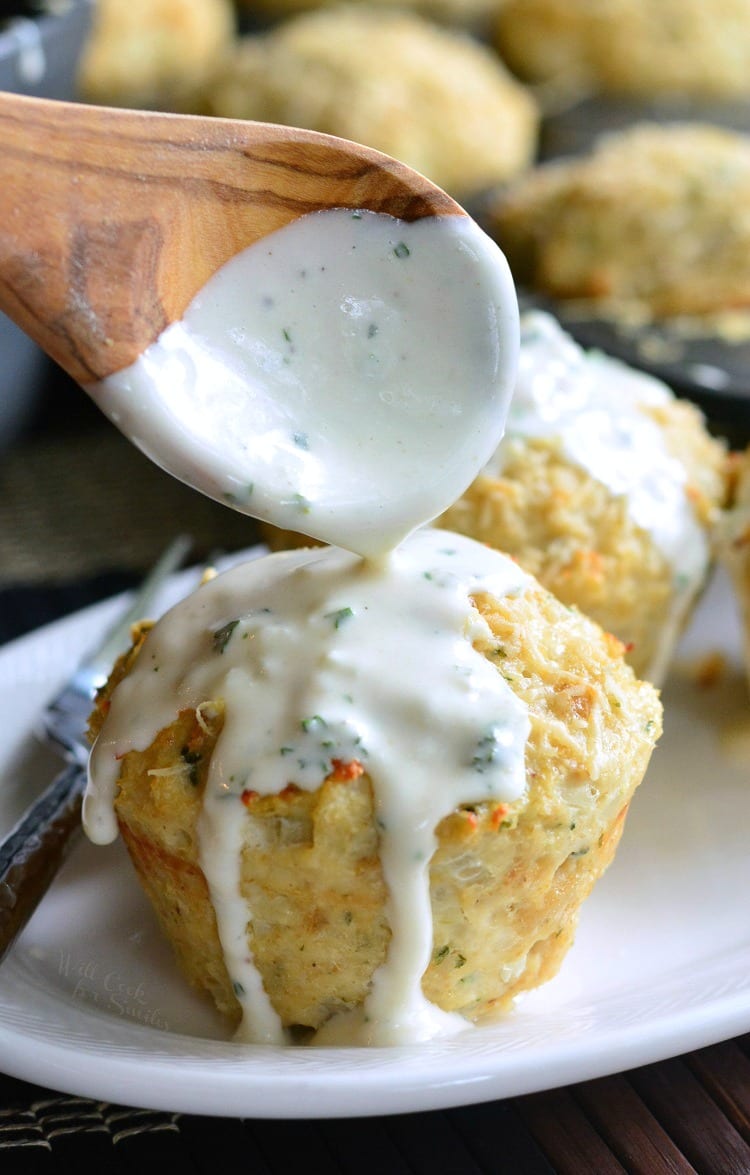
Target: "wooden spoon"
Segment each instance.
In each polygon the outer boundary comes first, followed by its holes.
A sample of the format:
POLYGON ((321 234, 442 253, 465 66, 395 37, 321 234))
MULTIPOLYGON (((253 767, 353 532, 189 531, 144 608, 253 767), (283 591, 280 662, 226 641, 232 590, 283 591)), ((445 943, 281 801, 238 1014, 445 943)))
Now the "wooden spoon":
POLYGON ((338 207, 363 208, 408 220, 465 213, 449 196, 411 169, 369 148, 319 133, 268 124, 87 106, 0 93, 0 308, 77 381, 86 386, 130 365, 171 323, 181 318, 188 303, 219 267, 244 248, 307 212, 338 207))

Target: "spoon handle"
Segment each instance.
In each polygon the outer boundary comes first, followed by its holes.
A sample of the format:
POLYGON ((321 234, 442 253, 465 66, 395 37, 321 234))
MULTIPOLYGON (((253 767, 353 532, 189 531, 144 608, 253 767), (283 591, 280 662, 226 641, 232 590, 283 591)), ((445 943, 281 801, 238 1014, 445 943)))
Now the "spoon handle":
POLYGON ((413 221, 425 216, 463 213, 458 205, 423 177, 378 152, 322 134, 267 124, 86 106, 0 93, 0 307, 78 382, 87 385, 129 365, 177 318, 213 273, 235 253, 306 212, 335 207, 367 208, 413 221))

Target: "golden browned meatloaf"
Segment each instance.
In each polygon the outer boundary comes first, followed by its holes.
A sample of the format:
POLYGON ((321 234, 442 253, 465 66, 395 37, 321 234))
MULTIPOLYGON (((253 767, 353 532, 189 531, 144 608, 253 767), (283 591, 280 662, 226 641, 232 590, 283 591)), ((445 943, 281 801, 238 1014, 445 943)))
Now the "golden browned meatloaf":
POLYGON ((674 649, 707 579, 713 558, 713 532, 726 496, 725 444, 709 435, 701 413, 693 404, 676 399, 665 385, 599 353, 583 351, 550 316, 538 313, 524 316, 519 373, 504 438, 493 460, 438 523, 506 552, 566 604, 575 606, 624 642, 634 672, 660 685, 664 681, 674 649))
POLYGON ((206 90, 207 111, 224 117, 259 120, 307 128, 366 144, 404 162, 453 193, 472 193, 516 174, 530 163, 536 147, 538 115, 535 99, 506 70, 492 50, 460 32, 440 28, 413 14, 352 5, 308 14, 281 23, 266 34, 242 38, 220 68, 215 83, 206 90))
MULTIPOLYGON (((371 9, 412 11, 449 25, 461 27, 479 25, 483 28, 487 18, 496 11, 497 0, 401 0, 353 0, 371 9)), ((246 10, 252 15, 263 14, 268 18, 281 18, 304 11, 337 6, 340 0, 240 0, 239 7, 246 10)))
POLYGON ((664 93, 724 97, 750 94, 750 0, 499 0, 495 41, 513 68, 535 82, 555 82, 568 88, 649 96, 664 93))
POLYGON ((717 546, 719 560, 729 575, 736 599, 743 637, 743 649, 746 674, 750 685, 750 446, 743 451, 730 454, 728 462, 731 489, 729 507, 722 516, 717 527, 717 546))
POLYGON ((112 105, 162 109, 192 109, 196 95, 233 39, 235 28, 235 14, 231 0, 96 0, 91 34, 83 49, 78 80, 81 97, 87 101, 112 105))
MULTIPOLYGON (((617 641, 533 583, 526 591, 499 599, 484 595, 474 601, 490 628, 477 646, 529 709, 531 729, 526 749, 526 795, 508 805, 486 800, 462 805, 441 820, 429 873, 434 932, 432 957, 421 984, 429 1001, 477 1022, 508 1007, 514 996, 554 976, 574 938, 579 907, 614 855, 633 793, 644 773, 661 728, 661 709, 655 689, 636 680, 617 641)), ((317 790, 305 791, 290 781, 278 795, 249 796, 244 818, 241 885, 254 911, 247 937, 266 990, 284 1025, 318 1029, 336 1012, 362 1005, 375 971, 386 957, 390 936, 371 781, 369 775, 338 766, 317 790)), ((225 716, 221 697, 195 711, 186 710, 143 751, 132 751, 122 760, 116 804, 117 820, 138 874, 184 972, 194 986, 210 992, 219 1008, 236 1022, 240 1014, 219 943, 214 913, 198 858, 197 828, 210 758, 225 716)), ((118 662, 92 717, 92 733, 99 731, 114 687, 150 649, 140 635, 132 651, 118 662)), ((410 765, 403 762, 403 788, 409 788, 410 765)))
POLYGON ((488 211, 488 226, 506 253, 516 280, 559 298, 589 300, 600 311, 651 318, 706 315, 750 306, 750 140, 744 135, 702 124, 680 123, 669 125, 642 124, 600 140, 590 155, 547 163, 533 170, 496 195, 488 211))

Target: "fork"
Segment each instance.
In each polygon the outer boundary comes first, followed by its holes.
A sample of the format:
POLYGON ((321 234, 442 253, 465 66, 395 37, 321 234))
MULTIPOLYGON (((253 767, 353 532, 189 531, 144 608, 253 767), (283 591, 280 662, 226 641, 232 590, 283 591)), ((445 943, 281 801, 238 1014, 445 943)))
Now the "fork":
POLYGON ((78 666, 71 677, 45 707, 37 727, 38 736, 53 746, 67 762, 64 769, 39 796, 0 843, 0 963, 28 921, 62 864, 80 828, 80 810, 87 777, 89 746, 86 735, 87 722, 98 688, 103 685, 116 657, 128 647, 132 624, 147 616, 158 593, 169 576, 181 566, 191 546, 190 538, 178 536, 166 549, 138 588, 129 605, 97 646, 78 666))

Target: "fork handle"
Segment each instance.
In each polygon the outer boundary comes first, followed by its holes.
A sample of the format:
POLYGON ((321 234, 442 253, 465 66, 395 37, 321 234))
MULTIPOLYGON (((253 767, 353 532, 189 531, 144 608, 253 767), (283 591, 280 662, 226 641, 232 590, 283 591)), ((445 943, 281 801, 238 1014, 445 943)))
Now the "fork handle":
POLYGON ((41 794, 19 822, 0 843, 0 962, 30 918, 58 871, 81 828, 80 816, 83 792, 86 784, 86 770, 76 764, 69 764, 41 794))

